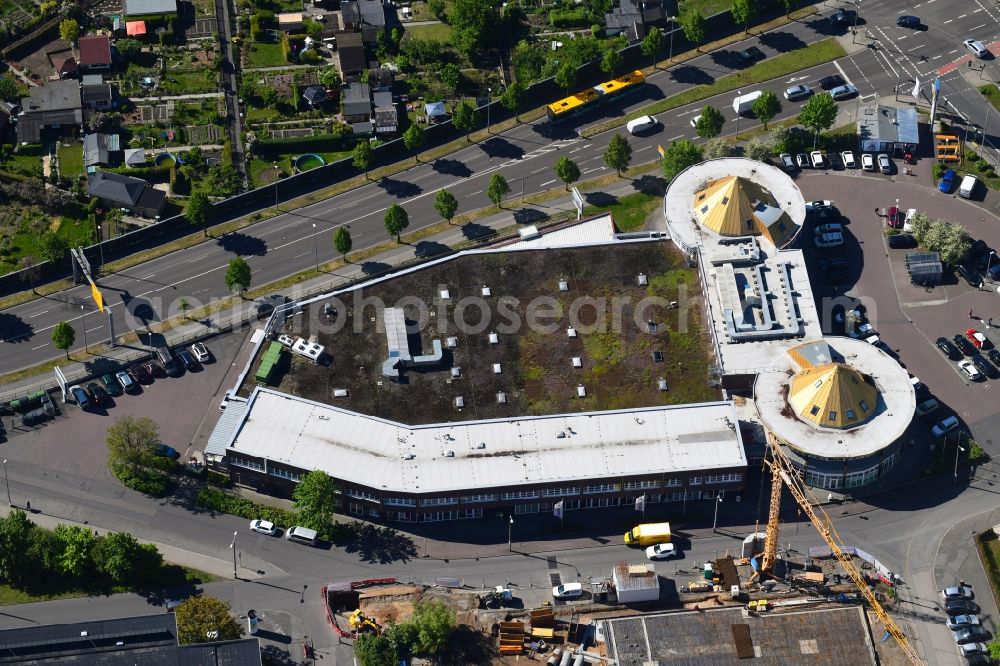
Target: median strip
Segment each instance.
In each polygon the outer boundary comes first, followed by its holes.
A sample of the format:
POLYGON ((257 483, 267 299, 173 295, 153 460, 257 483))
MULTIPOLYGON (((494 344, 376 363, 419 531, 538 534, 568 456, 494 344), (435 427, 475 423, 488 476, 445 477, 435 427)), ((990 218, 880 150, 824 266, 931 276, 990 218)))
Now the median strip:
POLYGON ((844 57, 847 53, 835 38, 829 38, 801 49, 774 57, 744 70, 718 79, 712 83, 693 87, 618 118, 601 124, 584 129, 579 133, 584 137, 590 137, 624 125, 631 120, 646 115, 653 115, 709 98, 719 94, 737 90, 742 87, 765 82, 844 57))

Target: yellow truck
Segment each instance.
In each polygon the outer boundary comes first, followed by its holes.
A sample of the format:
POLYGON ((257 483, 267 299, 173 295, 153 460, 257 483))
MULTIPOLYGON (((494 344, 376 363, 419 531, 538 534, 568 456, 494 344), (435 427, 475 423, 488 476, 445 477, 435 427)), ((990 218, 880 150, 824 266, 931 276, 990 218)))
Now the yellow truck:
POLYGON ((671 532, 669 522, 659 523, 641 524, 636 526, 624 535, 624 543, 628 546, 633 546, 644 547, 661 543, 668 543, 671 539, 671 532))

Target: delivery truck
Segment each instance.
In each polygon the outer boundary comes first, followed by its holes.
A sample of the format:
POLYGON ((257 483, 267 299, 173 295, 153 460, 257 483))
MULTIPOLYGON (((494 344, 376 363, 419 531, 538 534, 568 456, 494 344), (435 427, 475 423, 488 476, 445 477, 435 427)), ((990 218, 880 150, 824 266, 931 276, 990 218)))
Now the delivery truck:
POLYGON ((628 546, 644 547, 657 544, 670 542, 671 538, 670 524, 667 522, 661 523, 641 524, 636 526, 624 535, 624 543, 628 546))
POLYGON ((740 115, 744 115, 750 113, 753 105, 756 100, 761 97, 763 91, 757 91, 736 97, 733 101, 733 108, 734 112, 740 115))

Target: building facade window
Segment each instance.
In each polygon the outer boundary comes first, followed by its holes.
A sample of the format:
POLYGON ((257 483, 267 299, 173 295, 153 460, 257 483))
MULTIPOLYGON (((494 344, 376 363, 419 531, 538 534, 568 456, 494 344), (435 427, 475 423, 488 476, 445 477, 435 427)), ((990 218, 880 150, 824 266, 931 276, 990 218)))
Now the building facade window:
POLYGON ((539 494, 538 490, 519 490, 517 491, 505 492, 501 493, 501 500, 532 499, 538 498, 539 494))
POLYGON ((302 477, 302 473, 291 471, 279 468, 270 468, 268 471, 269 475, 292 481, 296 483, 300 482, 302 477))
POLYGON ((577 495, 581 492, 579 487, 566 487, 562 488, 543 488, 541 491, 541 497, 556 497, 577 495))
POLYGON ((602 508, 618 506, 620 505, 621 497, 601 497, 599 498, 586 498, 581 501, 581 508, 585 509, 602 508))
POLYGON ((683 484, 681 479, 673 478, 667 479, 664 483, 664 487, 681 487, 683 484))
POLYGON ((400 511, 387 511, 386 516, 388 520, 403 522, 415 522, 415 516, 411 513, 400 511))
POLYGON ((705 477, 705 484, 732 483, 741 482, 744 476, 740 473, 723 473, 725 474, 709 475, 705 477))
POLYGON ((388 506, 415 507, 417 503, 415 499, 407 498, 387 497, 383 499, 383 505, 388 506))
POLYGON ((649 489, 659 488, 661 484, 659 480, 644 480, 640 481, 626 481, 623 486, 626 491, 630 490, 649 489))
POLYGON ((699 485, 703 484, 702 483, 702 479, 699 475, 694 477, 690 477, 689 480, 688 484, 692 486, 699 485))
POLYGON ((421 522, 436 522, 452 520, 456 518, 457 511, 452 511, 439 511, 423 512, 421 516, 421 522))
POLYGON ((345 488, 342 493, 348 497, 373 502, 380 502, 380 497, 373 493, 351 488, 345 488))
POLYGON ((539 503, 530 503, 526 504, 515 505, 515 514, 532 514, 539 513, 540 509, 539 503))
POLYGON ((594 494, 614 492, 619 491, 619 485, 614 483, 607 483, 603 484, 583 485, 583 494, 594 494))
POLYGON ((442 497, 440 498, 424 498, 420 500, 421 507, 454 505, 458 503, 458 497, 442 497))
POLYGON ((494 502, 498 499, 498 495, 494 493, 495 494, 481 494, 461 496, 461 502, 464 504, 477 503, 494 502))
POLYGON ((231 455, 229 457, 229 463, 232 465, 263 472, 265 468, 263 463, 253 460, 231 455))
POLYGON ((463 509, 458 511, 459 517, 461 519, 468 519, 481 518, 483 514, 482 508, 472 508, 470 509, 463 509))

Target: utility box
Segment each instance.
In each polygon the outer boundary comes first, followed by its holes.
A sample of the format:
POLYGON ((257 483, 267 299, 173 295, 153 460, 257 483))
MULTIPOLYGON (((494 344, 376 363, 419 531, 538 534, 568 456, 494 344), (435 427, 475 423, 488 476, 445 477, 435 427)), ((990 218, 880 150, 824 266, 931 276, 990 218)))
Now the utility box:
POLYGON ((623 604, 653 601, 658 601, 660 594, 660 582, 653 565, 648 563, 636 563, 620 562, 615 567, 612 574, 612 581, 616 591, 618 602, 623 604))

